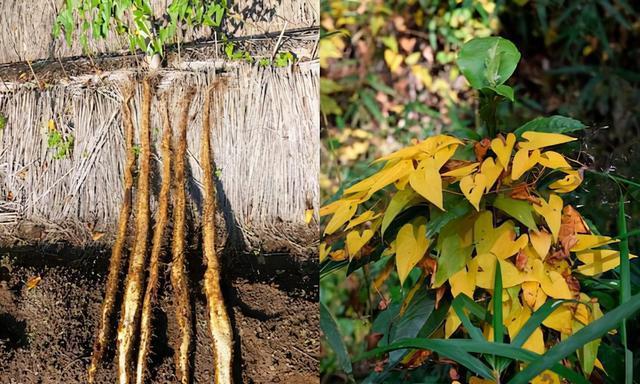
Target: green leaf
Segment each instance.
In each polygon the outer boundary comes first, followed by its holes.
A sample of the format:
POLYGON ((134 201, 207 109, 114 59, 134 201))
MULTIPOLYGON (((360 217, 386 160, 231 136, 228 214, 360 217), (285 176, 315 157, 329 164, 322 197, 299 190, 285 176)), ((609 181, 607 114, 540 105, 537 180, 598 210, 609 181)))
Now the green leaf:
POLYGON ((383 237, 386 230, 392 222, 395 217, 407 207, 413 204, 423 200, 410 186, 406 186, 404 190, 398 191, 392 198, 386 210, 382 220, 381 231, 383 237))
MULTIPOLYGON (((397 341, 403 339, 416 337, 419 332, 422 328, 433 311, 435 304, 435 299, 433 295, 429 293, 426 286, 422 286, 411 299, 405 312, 397 319, 393 322, 390 334, 390 338, 391 342, 397 341)), ((407 351, 397 351, 390 354, 389 359, 392 364, 400 360, 407 351)))
POLYGON ((453 275, 462 269, 470 259, 473 248, 473 244, 470 239, 467 245, 463 244, 463 238, 468 237, 468 232, 473 230, 473 217, 464 216, 448 223, 442 230, 439 235, 437 241, 438 257, 435 278, 433 283, 434 287, 439 287, 453 275))
POLYGON ((526 131, 532 131, 552 133, 568 133, 584 129, 587 127, 582 123, 575 119, 558 115, 547 117, 538 117, 526 123, 513 132, 519 137, 526 131))
POLYGON ((493 205, 508 215, 514 218, 532 230, 538 230, 532 213, 532 207, 530 203, 526 201, 513 199, 500 194, 495 198, 493 205))
POLYGON ((444 198, 444 205, 446 212, 439 209, 431 209, 430 214, 430 219, 427 227, 427 237, 431 237, 440 232, 443 227, 451 221, 461 217, 470 212, 472 207, 469 203, 467 199, 460 195, 446 194, 444 198))
POLYGON ((520 59, 520 53, 513 43, 501 37, 486 37, 472 39, 464 44, 457 58, 457 63, 461 71, 472 87, 478 90, 487 87, 495 87, 506 82, 509 77, 513 74, 520 59))
POLYGON ((500 95, 505 97, 511 101, 513 102, 514 100, 514 92, 513 88, 507 85, 502 84, 494 87, 486 87, 489 89, 500 95))
POLYGON ((612 329, 617 328, 622 320, 631 316, 640 309, 640 294, 636 294, 630 298, 627 304, 619 306, 583 328, 565 340, 553 347, 543 355, 532 362, 525 369, 514 376, 507 384, 526 384, 535 377, 558 362, 570 355, 587 343, 601 337, 612 329))
POLYGON ((352 365, 345 345, 335 320, 325 304, 321 302, 320 305, 320 324, 326 340, 336 354, 338 361, 345 373, 350 375, 352 372, 352 365))

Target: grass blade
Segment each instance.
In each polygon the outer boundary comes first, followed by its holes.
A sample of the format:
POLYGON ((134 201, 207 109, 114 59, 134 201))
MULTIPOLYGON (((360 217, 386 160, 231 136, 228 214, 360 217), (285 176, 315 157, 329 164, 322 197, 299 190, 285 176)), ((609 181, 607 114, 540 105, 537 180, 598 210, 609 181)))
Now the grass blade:
MULTIPOLYGON (((627 229, 624 204, 625 196, 622 192, 619 199, 618 222, 618 228, 619 236, 623 237, 620 241, 619 245, 620 255, 620 306, 624 306, 629 300, 631 290, 630 285, 630 271, 629 250, 627 233, 627 229)), ((623 319, 620 326, 620 335, 625 352, 625 384, 631 384, 633 380, 633 363, 632 352, 628 349, 627 342, 627 336, 626 319, 623 319)))
POLYGON ((612 329, 617 328, 622 320, 629 317, 640 309, 640 294, 636 294, 630 298, 626 305, 619 306, 602 317, 583 328, 567 339, 556 345, 544 354, 535 360, 522 371, 514 376, 508 384, 526 384, 535 377, 558 362, 565 358, 589 342, 600 337, 612 329))
POLYGON ((352 367, 348 352, 345 345, 337 325, 336 321, 324 303, 320 302, 320 324, 326 340, 336 354, 339 363, 342 368, 347 374, 351 375, 352 371, 352 367))
POLYGON ((502 303, 502 292, 503 288, 500 263, 496 259, 496 268, 494 282, 493 307, 493 317, 492 324, 494 332, 494 341, 502 343, 504 334, 503 324, 502 303))
POLYGON ((517 347, 521 347, 531 335, 552 312, 566 300, 548 300, 536 311, 531 316, 520 330, 515 338, 512 340, 511 344, 517 347))
MULTIPOLYGON (((541 358, 541 356, 535 353, 509 344, 495 343, 465 339, 417 339, 408 339, 375 349, 360 356, 354 361, 358 361, 370 358, 392 350, 413 348, 411 349, 425 349, 430 350, 452 359, 469 369, 473 372, 487 379, 494 379, 490 370, 481 362, 469 353, 488 354, 529 363, 541 358), (457 359, 462 357, 469 359, 462 361, 457 359)), ((589 382, 580 374, 558 363, 554 363, 549 369, 566 378, 573 384, 589 384, 589 382)))
POLYGON ((492 372, 484 363, 461 348, 452 342, 457 340, 431 339, 425 339, 416 338, 403 340, 383 347, 376 348, 357 357, 353 360, 355 362, 375 357, 390 351, 402 349, 421 349, 430 350, 455 361, 476 374, 481 376, 486 379, 490 380, 494 379, 492 372))
POLYGON ((464 297, 469 298, 465 295, 460 293, 453 301, 451 305, 465 328, 473 339, 479 341, 485 341, 484 337, 481 332, 479 328, 475 327, 471 322, 469 318, 464 312, 463 308, 466 307, 464 297))

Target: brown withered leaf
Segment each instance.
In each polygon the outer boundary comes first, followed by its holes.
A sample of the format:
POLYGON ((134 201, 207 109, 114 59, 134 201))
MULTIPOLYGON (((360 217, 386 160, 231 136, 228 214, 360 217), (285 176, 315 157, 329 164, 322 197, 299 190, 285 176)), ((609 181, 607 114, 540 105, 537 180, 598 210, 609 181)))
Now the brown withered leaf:
POLYGON ((441 173, 444 173, 452 171, 456 169, 462 168, 469 165, 473 164, 474 162, 462 160, 458 160, 452 159, 446 162, 441 169, 441 173))
POLYGON ((432 352, 428 350, 418 350, 412 353, 410 358, 407 362, 402 365, 408 369, 413 369, 417 368, 421 366, 429 359, 432 354, 432 352))
POLYGON ((458 380, 460 379, 460 375, 455 367, 451 367, 449 371, 449 376, 451 380, 458 380))
POLYGON ((491 140, 487 139, 489 138, 485 138, 480 141, 474 144, 474 151, 477 161, 481 162, 486 156, 487 153, 491 145, 491 140))
POLYGON ((38 285, 41 281, 42 280, 40 276, 32 276, 27 280, 26 285, 27 290, 31 290, 38 286, 38 285))
POLYGON ((433 258, 429 257, 424 257, 418 264, 420 268, 424 271, 426 275, 433 274, 435 274, 437 267, 437 260, 433 258))
POLYGON ((524 271, 526 267, 528 259, 528 257, 524 250, 520 250, 516 256, 515 263, 517 269, 521 271, 524 271))
POLYGON ((561 240, 566 237, 571 235, 580 234, 589 234, 590 230, 582 217, 578 211, 570 205, 566 205, 563 209, 561 219, 561 224, 559 232, 559 239, 561 240))
POLYGON ((571 234, 566 236, 559 239, 563 252, 568 256, 570 252, 571 248, 572 248, 577 244, 578 240, 576 236, 577 235, 571 234))
POLYGON ((408 53, 412 53, 414 50, 417 40, 418 39, 414 38, 401 37, 399 40, 399 44, 402 49, 408 53))
POLYGON ((578 299, 580 296, 580 289, 581 287, 579 282, 577 278, 569 273, 568 271, 568 273, 563 274, 569 288, 569 289, 575 298, 578 299))
POLYGON ((382 333, 378 333, 374 332, 375 333, 371 333, 366 336, 367 346, 367 351, 371 350, 375 348, 376 348, 383 335, 382 333))
POLYGON ((534 204, 539 205, 541 204, 539 198, 531 194, 528 186, 525 182, 517 185, 511 190, 510 197, 517 200, 521 200, 528 201, 534 204))

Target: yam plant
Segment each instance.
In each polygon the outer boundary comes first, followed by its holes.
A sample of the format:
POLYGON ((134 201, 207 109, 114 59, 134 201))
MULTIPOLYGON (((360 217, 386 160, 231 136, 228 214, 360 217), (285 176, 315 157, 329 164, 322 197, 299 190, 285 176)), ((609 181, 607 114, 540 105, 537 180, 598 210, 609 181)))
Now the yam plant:
POLYGON ((379 170, 352 185, 344 185, 339 196, 321 208, 324 229, 320 252, 323 275, 344 267, 348 274, 363 267, 370 293, 378 299, 369 351, 359 356, 349 356, 329 307, 321 304, 321 323, 326 339, 347 375, 353 372, 352 363, 373 358, 367 382, 389 382, 393 371, 407 372, 428 362, 452 365, 451 380, 472 383, 589 383, 591 375, 606 376, 607 368, 598 357, 602 336, 617 331, 626 354, 626 383, 632 383, 632 353, 627 349, 625 320, 640 309, 640 296, 630 296, 629 254, 623 193, 619 205, 619 234, 601 235, 570 202, 570 193, 579 188, 587 172, 593 172, 575 158, 562 154, 586 126, 575 120, 560 116, 538 118, 516 129, 501 131, 495 114, 499 103, 514 101, 514 90, 505 83, 515 70, 521 55, 512 43, 499 37, 475 38, 464 45, 457 58, 458 67, 480 97, 478 112, 484 137, 470 139, 441 134, 432 136, 375 160, 371 166, 379 170), (584 287, 611 269, 619 269, 619 307, 604 313, 597 297, 590 297, 584 287), (401 303, 390 303, 385 292, 402 290, 401 303))

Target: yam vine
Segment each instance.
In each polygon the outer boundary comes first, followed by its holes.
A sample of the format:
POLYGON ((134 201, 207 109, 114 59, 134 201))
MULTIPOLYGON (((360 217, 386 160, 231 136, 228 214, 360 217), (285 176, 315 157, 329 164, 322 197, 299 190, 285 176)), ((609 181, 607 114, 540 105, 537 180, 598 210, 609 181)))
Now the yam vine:
MULTIPOLYGON (((524 382, 585 383, 594 371, 606 372, 597 356, 603 330, 619 327, 619 311, 604 314, 597 297, 589 297, 581 282, 611 270, 635 257, 625 248, 615 249, 620 240, 599 233, 570 201, 570 194, 582 185, 588 166, 563 153, 579 139, 573 135, 586 127, 578 121, 560 116, 538 118, 518 128, 501 132, 495 111, 497 103, 514 100, 514 91, 507 83, 521 56, 511 41, 496 37, 474 39, 465 44, 457 58, 460 70, 480 96, 478 138, 462 138, 438 133, 373 161, 374 173, 341 189, 341 194, 320 209, 324 227, 320 256, 324 274, 345 266, 348 274, 364 266, 372 279, 373 292, 379 296, 379 308, 390 324, 375 325, 384 332, 381 345, 363 356, 371 358, 391 351, 387 359, 378 361, 370 379, 377 383, 395 367, 414 368, 437 355, 457 367, 466 367, 468 383, 524 382), (384 292, 403 290, 403 301, 390 308, 384 292), (430 316, 418 320, 412 306, 432 304, 430 316), (421 321, 425 328, 399 329, 405 314, 410 321, 421 321), (561 351, 568 360, 563 365, 553 359, 544 359, 546 353, 557 356, 561 351), (503 349, 494 355, 486 351, 503 349)), ((328 336, 336 329, 327 320, 328 336)), ((342 366, 347 373, 351 370, 350 361, 342 366)), ((341 348, 335 337, 329 343, 341 348)))

